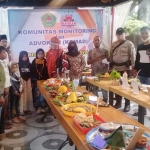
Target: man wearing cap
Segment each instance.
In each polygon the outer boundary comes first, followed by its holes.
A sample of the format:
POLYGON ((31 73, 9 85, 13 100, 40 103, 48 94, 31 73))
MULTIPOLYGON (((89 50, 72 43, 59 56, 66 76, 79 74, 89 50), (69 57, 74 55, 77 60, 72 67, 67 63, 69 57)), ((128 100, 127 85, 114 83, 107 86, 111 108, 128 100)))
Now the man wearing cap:
MULTIPOLYGON (((118 28, 116 31, 117 41, 116 41, 112 43, 112 47, 110 53, 110 68, 114 68, 115 70, 119 71, 122 76, 125 71, 128 75, 128 78, 130 75, 130 67, 132 67, 133 69, 135 62, 135 57, 136 53, 135 48, 132 42, 128 40, 126 40, 125 36, 125 32, 124 28, 118 28)), ((122 97, 116 94, 116 104, 113 106, 117 109, 121 107, 121 103, 122 97)), ((125 103, 124 112, 126 112, 130 111, 130 101, 126 99, 125 98, 125 103)))
POLYGON ((10 47, 8 45, 7 36, 5 35, 0 35, 0 46, 2 46, 6 48, 7 54, 7 59, 6 57, 5 61, 9 66, 9 55, 8 57, 9 53, 8 52, 10 47))

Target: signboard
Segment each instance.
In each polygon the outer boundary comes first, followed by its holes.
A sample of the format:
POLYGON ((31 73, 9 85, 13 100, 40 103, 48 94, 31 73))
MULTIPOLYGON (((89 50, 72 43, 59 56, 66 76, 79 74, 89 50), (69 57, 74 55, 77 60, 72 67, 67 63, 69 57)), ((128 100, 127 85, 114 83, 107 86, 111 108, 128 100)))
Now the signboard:
POLYGON ((36 49, 42 48, 46 53, 50 48, 50 44, 51 46, 50 39, 56 35, 60 40, 60 47, 65 51, 67 51, 68 44, 70 40, 74 40, 77 44, 78 48, 83 54, 87 54, 88 50, 93 49, 93 40, 94 36, 98 35, 102 37, 103 35, 103 10, 93 10, 87 11, 89 10, 65 9, 55 9, 51 10, 45 9, 31 9, 33 10, 25 9, 21 9, 19 10, 13 9, 8 11, 9 30, 10 36, 10 41, 11 45, 12 57, 11 55, 12 60, 18 61, 19 52, 23 50, 27 51, 32 60, 35 56, 36 49))

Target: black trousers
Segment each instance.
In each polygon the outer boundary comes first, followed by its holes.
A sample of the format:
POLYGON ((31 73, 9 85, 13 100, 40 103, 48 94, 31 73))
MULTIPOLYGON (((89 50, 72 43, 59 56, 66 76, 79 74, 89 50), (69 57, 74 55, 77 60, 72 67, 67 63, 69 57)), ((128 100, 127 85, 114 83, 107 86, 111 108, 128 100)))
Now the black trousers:
POLYGON ((12 120, 13 118, 18 117, 20 116, 19 103, 20 102, 20 96, 14 95, 14 94, 10 94, 10 116, 12 120), (15 113, 14 113, 14 110, 15 110, 15 113), (16 113, 16 114, 15 114, 16 113))
POLYGON ((4 132, 4 106, 1 106, 0 109, 0 134, 3 134, 4 132))
MULTIPOLYGON (((116 101, 117 103, 121 103, 122 101, 122 97, 119 95, 115 94, 116 101)), ((130 105, 130 101, 127 99, 125 99, 125 105, 130 105)), ((130 70, 127 70, 126 72, 128 75, 129 78, 130 76, 130 70)), ((121 77, 123 75, 124 71, 120 71, 121 77)))

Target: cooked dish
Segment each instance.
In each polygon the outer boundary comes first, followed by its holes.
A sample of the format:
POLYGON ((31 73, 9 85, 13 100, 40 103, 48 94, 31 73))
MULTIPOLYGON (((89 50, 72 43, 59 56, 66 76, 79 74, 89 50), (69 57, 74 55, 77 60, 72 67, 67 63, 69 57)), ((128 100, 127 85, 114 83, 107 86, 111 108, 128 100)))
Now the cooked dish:
POLYGON ((96 126, 100 125, 101 122, 96 120, 93 116, 94 115, 90 115, 88 116, 82 113, 78 114, 74 117, 74 118, 76 122, 80 124, 81 127, 86 128, 96 127, 96 126))

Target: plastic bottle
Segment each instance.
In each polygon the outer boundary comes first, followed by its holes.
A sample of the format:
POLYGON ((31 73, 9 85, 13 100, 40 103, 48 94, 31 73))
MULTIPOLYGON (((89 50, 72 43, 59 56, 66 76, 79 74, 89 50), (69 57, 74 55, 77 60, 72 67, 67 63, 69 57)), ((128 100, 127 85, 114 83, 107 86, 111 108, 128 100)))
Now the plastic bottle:
POLYGON ((124 78, 128 78, 128 73, 127 75, 126 71, 124 71, 123 76, 124 78))

